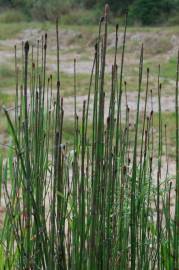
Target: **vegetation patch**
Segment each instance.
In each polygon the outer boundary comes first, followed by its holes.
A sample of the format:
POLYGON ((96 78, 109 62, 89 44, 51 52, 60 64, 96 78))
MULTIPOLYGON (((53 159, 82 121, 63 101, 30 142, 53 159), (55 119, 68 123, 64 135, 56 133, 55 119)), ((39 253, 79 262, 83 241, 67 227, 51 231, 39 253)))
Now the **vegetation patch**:
MULTIPOLYGON (((179 264, 179 106, 179 55, 175 63, 176 79, 173 94, 175 103, 173 113, 163 113, 162 102, 162 70, 159 65, 156 74, 156 97, 150 86, 150 68, 144 69, 144 46, 141 46, 138 65, 134 72, 137 90, 136 95, 135 110, 132 109, 127 89, 127 83, 125 79, 125 58, 127 15, 122 42, 122 51, 118 51, 118 43, 119 27, 115 26, 115 47, 110 75, 106 72, 109 14, 109 6, 105 4, 105 11, 99 22, 99 27, 95 44, 91 71, 88 75, 88 84, 86 75, 78 74, 78 63, 74 58, 72 75, 62 74, 60 67, 60 41, 58 19, 56 23, 56 74, 48 77, 47 61, 48 35, 44 35, 42 40, 34 50, 34 55, 29 55, 31 48, 27 40, 22 49, 23 56, 22 67, 18 67, 15 55, 15 74, 21 77, 15 77, 16 96, 13 109, 2 107, 7 120, 11 140, 8 146, 8 158, 3 152, 0 161, 0 194, 5 207, 2 229, 0 231, 0 256, 5 256, 0 262, 3 269, 62 269, 67 270, 134 269, 177 269, 179 264), (70 93, 72 99, 71 108, 73 112, 72 120, 65 118, 65 89, 73 82, 70 93), (167 128, 171 134, 174 150, 173 155, 176 168, 174 172, 169 170, 169 158, 167 128), (86 94, 81 101, 81 109, 78 108, 79 83, 83 82, 86 94)), ((10 76, 9 69, 2 69, 2 77, 10 76)))

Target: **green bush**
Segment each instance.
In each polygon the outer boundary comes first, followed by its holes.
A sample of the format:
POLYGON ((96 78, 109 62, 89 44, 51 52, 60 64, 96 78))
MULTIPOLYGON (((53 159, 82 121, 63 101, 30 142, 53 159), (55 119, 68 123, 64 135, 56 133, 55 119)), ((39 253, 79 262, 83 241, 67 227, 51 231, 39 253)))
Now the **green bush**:
POLYGON ((169 16, 176 7, 178 7, 178 0, 174 1, 170 0, 136 0, 130 9, 130 17, 133 21, 137 21, 144 25, 153 25, 158 23, 165 22, 167 21, 169 16))
POLYGON ((118 0, 78 0, 38 0, 0 0, 0 8, 9 7, 23 11, 23 12, 34 19, 41 20, 54 20, 57 16, 66 14, 65 16, 69 14, 69 18, 64 18, 71 21, 72 17, 77 20, 77 24, 81 24, 82 18, 76 17, 76 14, 72 14, 74 10, 83 10, 84 14, 89 14, 89 18, 82 15, 85 23, 91 22, 91 19, 95 24, 97 15, 99 9, 102 10, 107 1, 113 14, 118 15, 124 14, 128 8, 130 16, 129 17, 132 23, 139 22, 144 25, 149 25, 166 22, 170 20, 172 22, 171 18, 176 14, 176 12, 179 8, 179 0, 118 0), (88 13, 86 13, 86 10, 91 11, 88 13))
POLYGON ((99 9, 96 9, 95 11, 80 9, 75 9, 70 12, 71 13, 65 14, 61 17, 61 22, 64 24, 75 24, 79 25, 95 24, 99 21, 99 17, 101 14, 99 13, 99 9))
POLYGON ((38 20, 55 20, 57 16, 68 13, 73 5, 73 1, 71 0, 64 1, 60 0, 52 0, 50 1, 40 0, 38 1, 34 1, 30 3, 32 4, 28 6, 28 10, 33 18, 37 19, 38 20))

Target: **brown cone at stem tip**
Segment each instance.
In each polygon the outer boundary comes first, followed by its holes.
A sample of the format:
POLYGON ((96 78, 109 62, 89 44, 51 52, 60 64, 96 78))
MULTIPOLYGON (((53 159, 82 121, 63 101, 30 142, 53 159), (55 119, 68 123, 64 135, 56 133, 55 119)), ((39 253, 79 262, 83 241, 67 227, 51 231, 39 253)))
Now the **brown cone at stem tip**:
POLYGON ((127 169, 127 168, 124 164, 123 170, 123 174, 126 175, 127 169))
POLYGON ((109 16, 110 9, 109 4, 105 4, 105 11, 104 16, 107 17, 109 16))
POLYGON ((26 41, 24 47, 26 53, 28 53, 29 49, 29 43, 30 42, 26 41))
POLYGON ((45 33, 45 39, 44 50, 48 49, 47 48, 47 33, 45 33))
POLYGON ((60 81, 57 81, 57 87, 60 88, 60 81))
POLYGON ((100 19, 100 23, 102 23, 104 21, 104 17, 103 15, 100 19))
POLYGON ((108 116, 107 119, 107 123, 109 126, 110 120, 110 116, 108 116))

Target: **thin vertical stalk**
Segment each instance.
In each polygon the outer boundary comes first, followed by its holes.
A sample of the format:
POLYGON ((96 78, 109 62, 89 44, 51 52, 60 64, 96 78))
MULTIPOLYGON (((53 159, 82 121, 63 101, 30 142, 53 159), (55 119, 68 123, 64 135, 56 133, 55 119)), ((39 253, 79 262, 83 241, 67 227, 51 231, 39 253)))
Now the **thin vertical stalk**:
POLYGON ((136 187, 137 167, 137 155, 138 135, 139 115, 140 103, 140 99, 142 82, 143 64, 143 45, 142 45, 140 58, 139 71, 139 87, 138 92, 137 111, 135 125, 135 137, 133 155, 132 175, 132 177, 131 182, 132 180, 131 187, 131 270, 135 270, 136 268, 136 248, 137 242, 136 235, 136 225, 137 227, 136 220, 136 187))
POLYGON ((175 101, 176 122, 176 183, 175 202, 175 206, 174 233, 174 245, 173 249, 174 253, 174 269, 177 270, 179 263, 179 115, 178 104, 179 100, 178 95, 179 97, 178 91, 179 73, 179 52, 178 50, 177 67, 176 82, 175 101))

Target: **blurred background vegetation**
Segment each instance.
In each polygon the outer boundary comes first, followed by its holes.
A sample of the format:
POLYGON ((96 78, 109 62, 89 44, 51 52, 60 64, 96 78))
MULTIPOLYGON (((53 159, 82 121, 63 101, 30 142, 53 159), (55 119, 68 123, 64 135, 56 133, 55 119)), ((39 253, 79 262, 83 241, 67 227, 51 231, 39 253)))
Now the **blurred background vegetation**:
POLYGON ((173 25, 179 23, 179 0, 107 0, 52 0, 0 0, 0 22, 14 22, 36 20, 42 21, 45 20, 54 21, 57 15, 61 17, 62 23, 67 24, 96 24, 101 14, 101 10, 105 3, 108 2, 112 10, 111 22, 115 23, 115 19, 120 16, 122 24, 123 16, 128 9, 129 15, 129 23, 132 25, 173 25))

